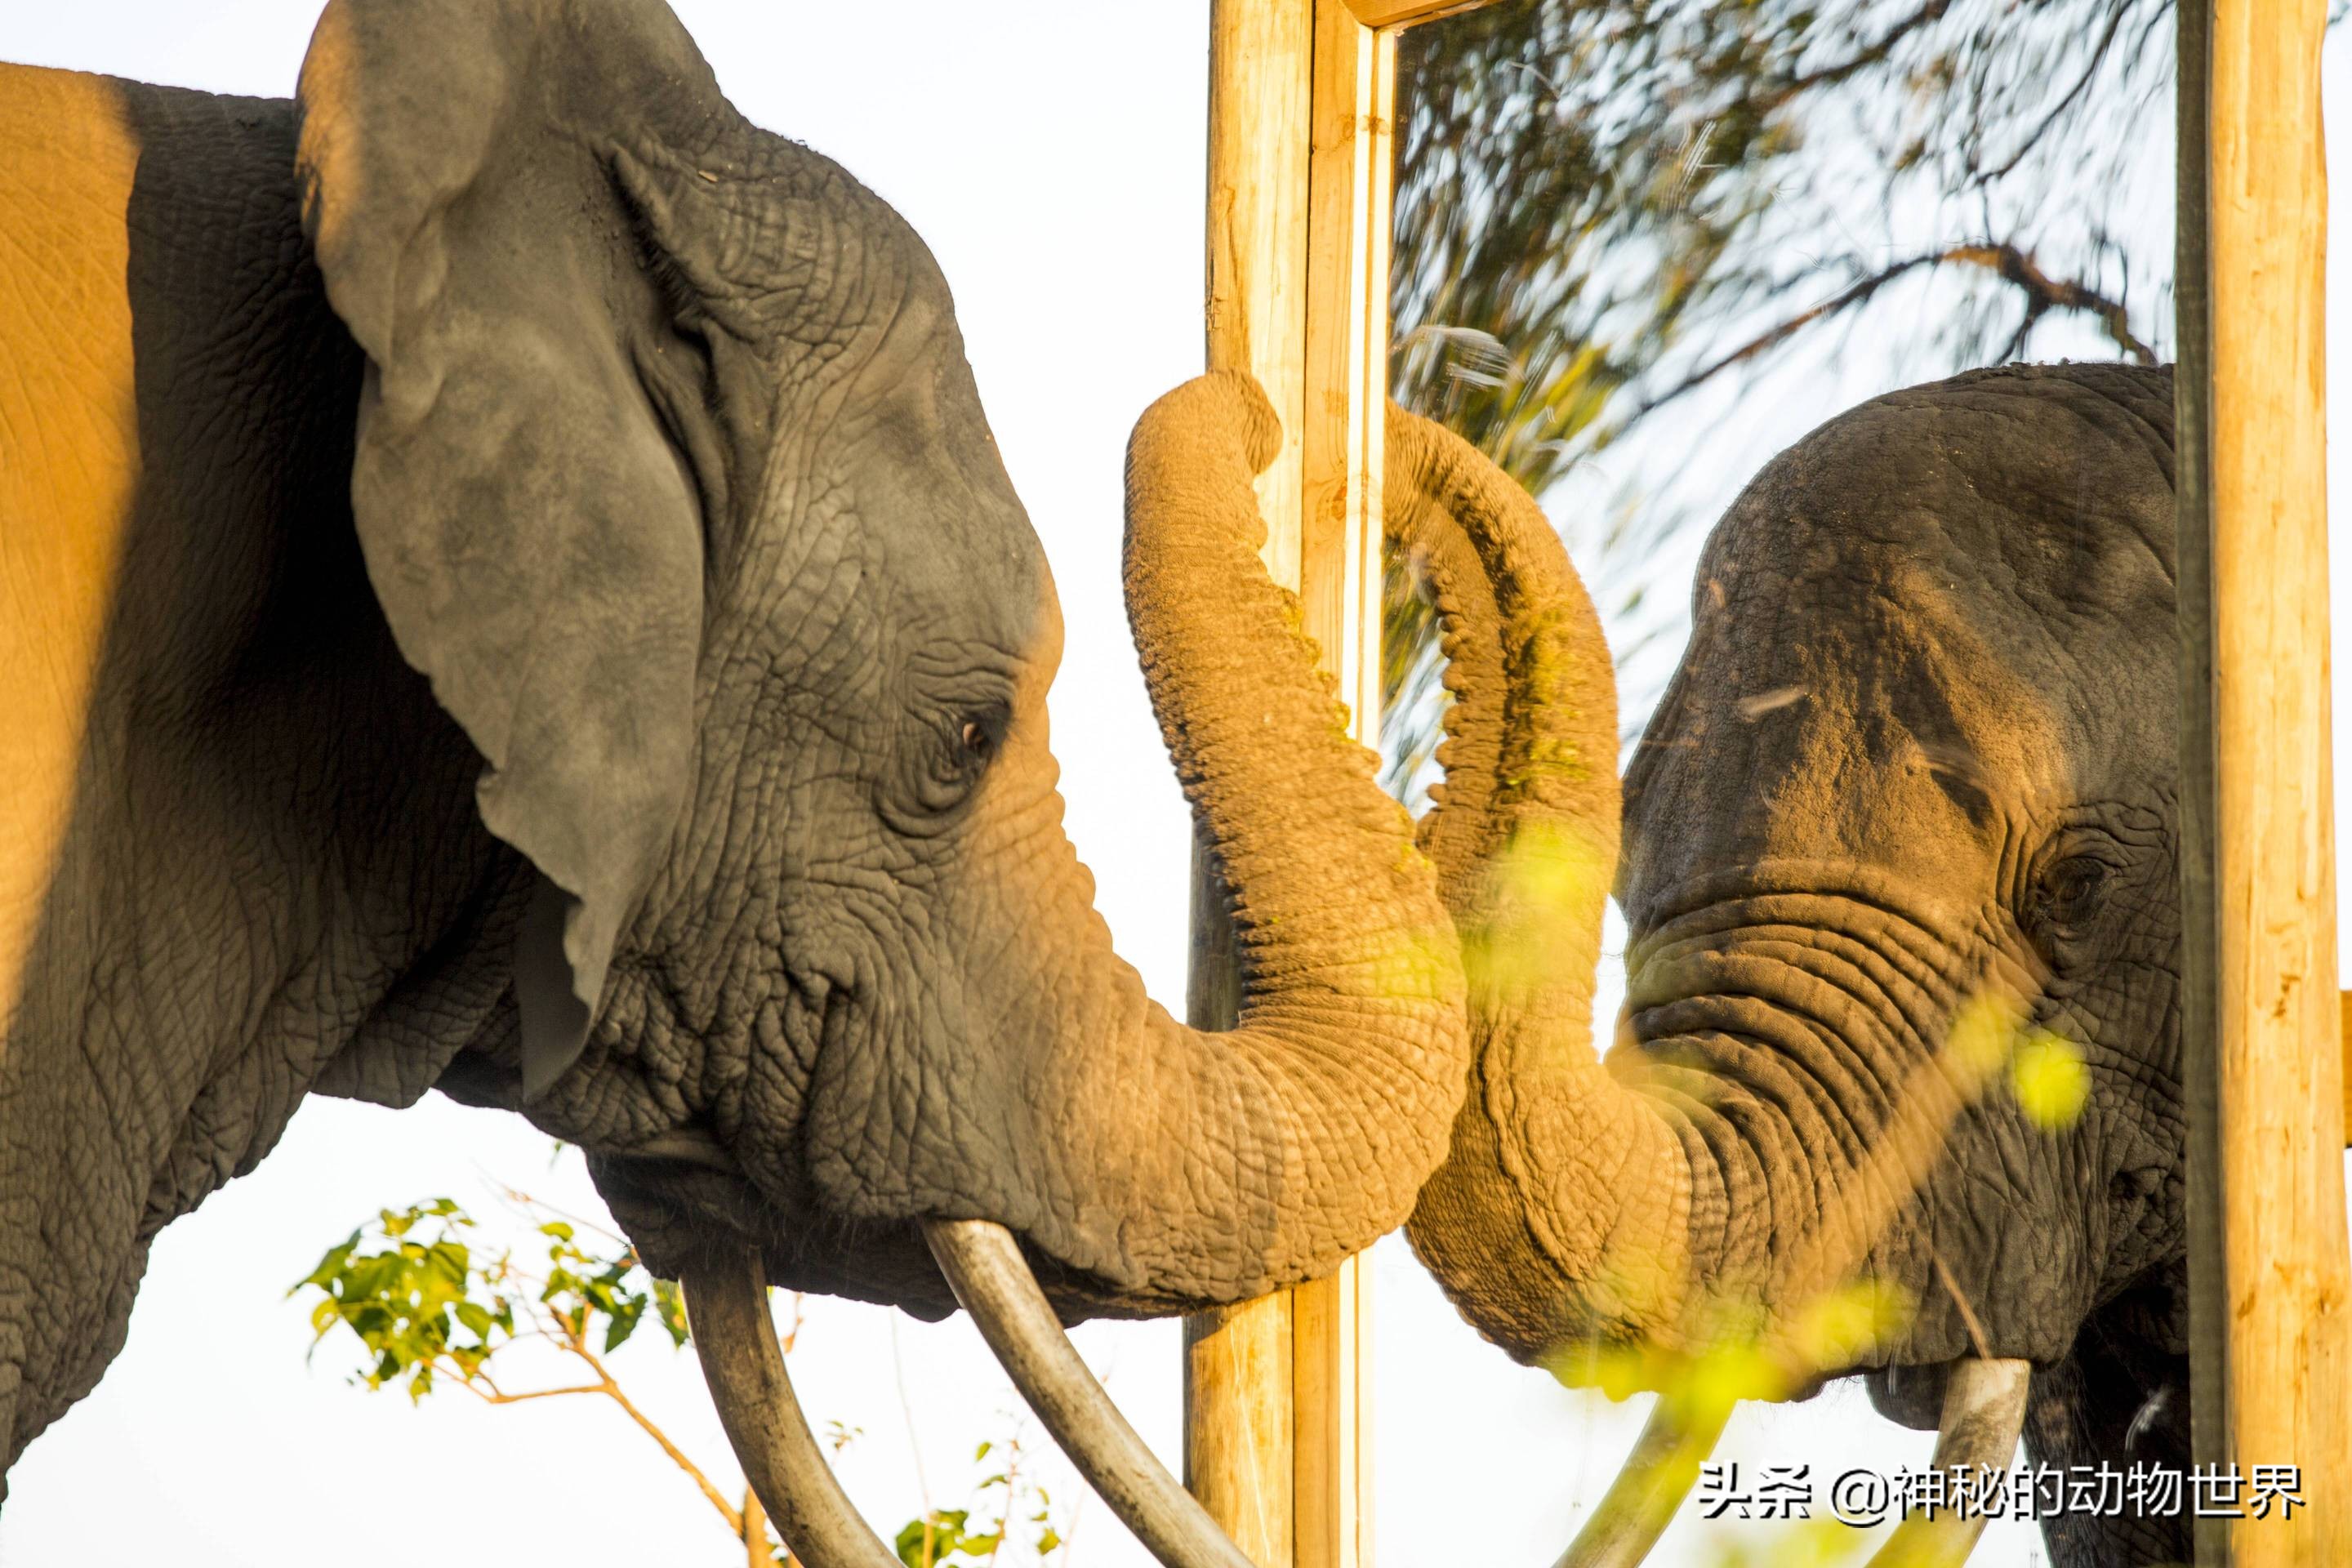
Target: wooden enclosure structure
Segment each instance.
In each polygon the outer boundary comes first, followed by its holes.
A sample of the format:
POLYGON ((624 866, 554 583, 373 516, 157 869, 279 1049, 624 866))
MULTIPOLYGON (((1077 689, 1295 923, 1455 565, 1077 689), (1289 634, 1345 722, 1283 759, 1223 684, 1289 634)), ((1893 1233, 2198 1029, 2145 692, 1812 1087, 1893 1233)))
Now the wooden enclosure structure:
MULTIPOLYGON (((2324 433, 2325 174, 2317 78, 2326 0, 2181 0, 2178 411, 2183 703, 2184 1080, 2189 1099, 2192 1326, 2200 1464, 2300 1464, 2306 1507, 2292 1523, 2200 1521, 2200 1567, 2352 1563, 2352 1280, 2341 1168, 2352 998, 2340 1013, 2336 973, 2324 433)), ((1259 484, 1270 571, 1297 590, 1364 742, 1377 738, 1381 470, 1386 386, 1394 29, 1485 0, 1213 0, 1207 230, 1208 364, 1252 371, 1280 414, 1286 446, 1259 484)), ((1370 1568, 1370 1282, 1359 1259, 1333 1279, 1187 1321, 1185 1481, 1259 1568, 1370 1568)), ((1191 1015, 1203 1027, 1230 1026, 1235 991, 1222 893, 1196 856, 1191 1015)))
MULTIPOLYGON (((1465 5, 1403 0, 1212 0, 1207 213, 1207 353, 1209 367, 1251 371, 1281 416, 1285 447, 1258 483, 1270 572, 1300 595, 1307 629, 1323 649, 1360 742, 1377 741, 1381 468, 1386 395, 1393 28, 1465 5)), ((1358 1258, 1331 1278, 1186 1322, 1185 1481, 1258 1568, 1353 1568, 1370 1562, 1369 1271, 1358 1258)), ((1230 1027, 1236 995, 1223 891, 1196 853, 1189 1015, 1202 1027, 1230 1027)))
POLYGON ((2346 1248, 2342 1018, 2337 984, 2330 719, 2325 409, 2326 178, 2319 89, 2326 0, 2183 0, 2179 6, 2178 485, 2182 679, 2183 1074, 2188 1107, 2194 1457, 2200 1465, 2299 1464, 2309 1510, 2294 1521, 2199 1520, 2200 1568, 2352 1563, 2352 1262, 2346 1248))

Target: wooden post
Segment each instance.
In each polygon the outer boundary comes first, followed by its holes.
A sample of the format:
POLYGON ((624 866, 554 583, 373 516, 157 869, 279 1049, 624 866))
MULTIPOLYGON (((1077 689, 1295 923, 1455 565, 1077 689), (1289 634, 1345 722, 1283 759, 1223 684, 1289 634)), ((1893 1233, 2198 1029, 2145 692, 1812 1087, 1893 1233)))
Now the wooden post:
POLYGON ((2202 1568, 2352 1563, 2352 1426, 2345 1393, 2352 1372, 2352 1274, 2346 1233, 2342 1061, 2336 959, 2324 436, 2325 175, 2318 89, 2323 0, 2183 0, 2180 16, 2179 566, 2183 659, 2184 1080, 2189 1119, 2191 1323, 2196 1461, 2206 1466, 2299 1465, 2305 1508, 2292 1521, 2200 1520, 2197 1546, 2202 1568))
MULTIPOLYGON (((1395 35, 1367 28, 1337 0, 1323 0, 1314 7, 1301 558, 1302 619, 1337 676, 1357 740, 1370 747, 1378 743, 1382 530, 1380 511, 1387 387, 1391 111, 1395 35)), ((1368 1568, 1371 1562, 1370 1269, 1361 1257, 1295 1292, 1293 1343, 1296 1557, 1297 1568, 1368 1568)))
MULTIPOLYGON (((1206 319, 1208 366, 1248 370, 1264 388, 1281 421, 1284 445, 1257 486, 1267 530, 1266 565, 1276 581, 1297 587, 1301 526, 1307 177, 1313 31, 1309 0, 1213 0, 1208 140, 1206 319)), ((1185 1325, 1185 1482, 1257 1568, 1294 1568, 1293 1294, 1273 1296, 1189 1318, 1185 1325)), ((1189 1004, 1192 1023, 1205 1029, 1232 1027, 1237 989, 1224 890, 1207 855, 1195 847, 1189 1004)))
MULTIPOLYGON (((1377 731, 1380 568, 1379 479, 1386 394, 1390 101, 1394 41, 1362 25, 1339 0, 1213 0, 1209 152, 1207 338, 1210 367, 1248 369, 1265 390, 1283 423, 1285 447, 1259 484, 1269 572, 1300 595, 1305 626, 1323 649, 1359 740, 1373 744, 1377 731)), ((1360 1568, 1369 1563, 1369 1391, 1362 1352, 1370 1315, 1369 1271, 1352 1258, 1333 1278, 1186 1321, 1185 1482, 1259 1568, 1360 1568)), ((1200 1027, 1231 1026, 1236 989, 1223 891, 1205 856, 1195 854, 1190 1015, 1200 1027)))

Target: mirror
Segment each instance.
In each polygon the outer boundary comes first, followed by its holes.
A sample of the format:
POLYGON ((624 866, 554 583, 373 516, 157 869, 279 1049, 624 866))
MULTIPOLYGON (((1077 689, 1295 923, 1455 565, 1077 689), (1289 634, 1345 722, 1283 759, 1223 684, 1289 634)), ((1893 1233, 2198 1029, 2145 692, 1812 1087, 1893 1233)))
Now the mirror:
MULTIPOLYGON (((2066 0, 2025 13, 1991 5, 1685 5, 1510 0, 1407 29, 1398 44, 1391 395, 1472 442, 1540 501, 1597 602, 1615 657, 1623 765, 1630 765, 1690 637, 1693 583, 1706 535, 1759 468, 1824 421, 1885 392, 2011 361, 2168 363, 2172 354, 2172 85, 2170 8, 2153 0, 2066 0)), ((1646 1393, 1619 1404, 1510 1362, 1457 1314, 1401 1237, 1378 1251, 1379 1552, 1386 1563, 1444 1562, 1465 1538, 1495 1561, 1547 1562, 1569 1542, 1609 1485, 1653 1402, 1646 1393)), ((1732 1502, 1685 1504, 1654 1562, 1779 1562, 1813 1530, 1858 1555, 1864 1533, 1836 1521, 1830 1491, 1841 1474, 1926 1468, 1933 1436, 1889 1423, 1850 1377, 1801 1404, 1741 1403, 1713 1461, 1739 1468, 1732 1502), (1810 1522, 1781 1502, 1757 1494, 1767 1467, 1809 1464, 1810 1522)), ((1417 812, 1426 809, 1446 707, 1427 582, 1412 559, 1391 552, 1384 627, 1384 782, 1417 812)), ((2053 1146, 2080 1133, 2066 1099, 2111 1037, 2086 1029, 2090 1045, 2009 1057, 1989 1096, 2048 1096, 2053 1146)), ((1594 1027, 1605 1038, 1624 994, 1625 922, 1611 904, 1594 1027)), ((2032 1524, 1996 1520, 1979 1561, 2023 1561, 2042 1546, 2032 1524)), ((1941 1301, 1888 1303, 1887 1332, 1941 1301)), ((2149 1425, 2167 1408, 2160 1378, 2143 1391, 2149 1425)), ((2164 1299, 2164 1268, 2150 1266, 2138 1299, 2164 1299)))

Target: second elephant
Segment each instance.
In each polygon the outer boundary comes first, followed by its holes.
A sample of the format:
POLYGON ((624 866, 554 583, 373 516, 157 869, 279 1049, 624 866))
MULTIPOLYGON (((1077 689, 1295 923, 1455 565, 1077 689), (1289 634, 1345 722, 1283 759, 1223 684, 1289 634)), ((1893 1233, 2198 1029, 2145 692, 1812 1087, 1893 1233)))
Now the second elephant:
MULTIPOLYGON (((1613 705, 1597 619, 1549 610, 1568 566, 1526 499, 1461 474, 1465 515, 1485 514, 1484 561, 1433 559, 1456 689, 1444 801, 1424 829, 1464 931, 1478 1058, 1447 1162, 1422 1195, 1409 1233, 1465 1317, 1516 1356, 1589 1382, 1628 1346, 1684 1354, 1736 1334, 1777 1350, 1792 1394, 1859 1371, 1883 1412, 1920 1426, 2005 1365, 2034 1461, 2188 1466, 2183 1114, 2179 1077, 2172 397, 2169 371, 2072 364, 1980 372, 1885 396, 1830 422, 1769 464, 1731 507, 1704 552, 1689 648, 1624 780, 1622 867, 1613 705), (1605 1064, 1591 1052, 1592 974, 1612 868, 1631 924, 1626 1009, 1605 1064), (1895 1315, 1877 1334, 1799 1354, 1806 1313, 1853 1279, 1874 1281, 1895 1315), (2026 1056, 2082 1098, 2013 1092, 2026 1056)), ((2044 1522, 2061 1566, 2185 1560, 2186 1519, 2069 1514, 2044 1522)), ((2016 1416, 1978 1446, 2005 1466, 2016 1416)))

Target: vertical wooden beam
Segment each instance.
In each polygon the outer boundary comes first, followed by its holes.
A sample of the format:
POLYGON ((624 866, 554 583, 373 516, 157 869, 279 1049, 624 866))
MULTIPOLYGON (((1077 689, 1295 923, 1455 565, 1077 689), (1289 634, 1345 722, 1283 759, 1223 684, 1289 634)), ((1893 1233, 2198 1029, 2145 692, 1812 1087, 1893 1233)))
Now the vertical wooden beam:
MULTIPOLYGON (((1212 0, 1208 145, 1206 336, 1209 368, 1248 370, 1264 388, 1282 423, 1284 447, 1257 485, 1267 529, 1266 564, 1277 582, 1297 588, 1301 535, 1308 177, 1313 29, 1310 0, 1212 0)), ((1293 1300, 1287 1291, 1186 1320, 1185 1483, 1257 1568, 1294 1568, 1293 1300)), ((1196 847, 1189 1005, 1192 1024, 1204 1028, 1230 1028, 1237 992, 1225 893, 1207 856, 1196 847)))
POLYGON ((2184 734, 2188 813, 2211 815, 2184 830, 2184 882, 2192 955, 2184 1044, 2191 1124, 2192 1314, 2200 1463, 2298 1465, 2306 1508, 2293 1521, 2200 1521, 2200 1563, 2245 1568, 2352 1563, 2352 1426, 2344 1392, 2352 1377, 2352 1259, 2347 1259, 2343 1166, 2343 1092, 2336 953, 2324 432, 2326 184, 2318 89, 2324 0, 2192 0, 2181 7, 2183 180, 2181 412, 2187 416, 2180 488, 2186 728, 2207 708, 2210 739, 2184 734), (2208 696, 2199 702, 2200 660, 2210 660, 2208 696))
MULTIPOLYGON (((1377 730, 1380 566, 1379 489, 1386 368, 1391 41, 1360 24, 1339 0, 1213 0, 1209 152, 1207 338, 1210 367, 1249 369, 1282 418, 1285 447, 1259 482, 1271 574, 1300 595, 1305 628, 1320 644, 1359 739, 1371 744, 1377 730)), ((1186 1483, 1260 1568, 1369 1568, 1369 1270, 1353 1259, 1334 1278, 1186 1321, 1186 1483)), ((1235 992, 1229 929, 1213 867, 1196 855, 1191 1016, 1204 1028, 1231 1026, 1235 992)))
MULTIPOLYGON (((1393 36, 1365 27, 1339 0, 1322 0, 1315 6, 1302 468, 1301 610, 1305 627, 1322 647, 1360 742, 1377 744, 1380 691, 1381 494, 1386 398, 1393 36)), ((1372 1559, 1370 1498, 1370 1268, 1358 1257, 1330 1278, 1298 1287, 1294 1302, 1295 1546, 1297 1568, 1369 1568, 1372 1559)))
POLYGON ((1283 425, 1283 449, 1259 480, 1260 500, 1269 531, 1265 560, 1275 579, 1296 589, 1299 581, 1301 458, 1303 448, 1313 39, 1312 0, 1213 0, 1208 150, 1207 359, 1210 369, 1247 369, 1264 388, 1283 425))
MULTIPOLYGON (((2210 416, 2208 96, 2212 0, 2177 0, 2176 321, 2179 342, 2175 371, 2177 612, 2181 650, 2179 727, 2180 879, 2183 911, 2181 1051, 2186 1141, 2188 1261, 2192 1458, 2199 1464, 2224 1463, 2232 1447, 2227 1436, 2228 1293, 2224 1253, 2217 963, 2221 947, 2214 882, 2215 787, 2212 553, 2209 436, 2210 416)), ((2221 1522, 2195 1522, 2197 1568, 2224 1568, 2229 1539, 2221 1522)))

